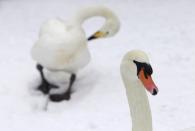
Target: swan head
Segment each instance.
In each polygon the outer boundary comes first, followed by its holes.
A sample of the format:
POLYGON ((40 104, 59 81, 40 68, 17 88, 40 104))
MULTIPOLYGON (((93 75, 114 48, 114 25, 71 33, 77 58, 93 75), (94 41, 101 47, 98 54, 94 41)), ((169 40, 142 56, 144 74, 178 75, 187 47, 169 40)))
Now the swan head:
POLYGON ((113 36, 118 32, 120 28, 120 24, 119 20, 116 15, 110 12, 107 14, 106 15, 106 21, 104 25, 96 32, 88 38, 88 40, 92 40, 100 38, 112 37, 113 36))
POLYGON ((153 70, 150 64, 148 57, 146 53, 140 50, 134 50, 129 52, 124 56, 124 57, 121 64, 121 73, 130 81, 140 81, 142 84, 146 89, 148 91, 153 95, 156 95, 158 93, 158 89, 154 82, 153 81, 151 76, 153 72, 153 70))

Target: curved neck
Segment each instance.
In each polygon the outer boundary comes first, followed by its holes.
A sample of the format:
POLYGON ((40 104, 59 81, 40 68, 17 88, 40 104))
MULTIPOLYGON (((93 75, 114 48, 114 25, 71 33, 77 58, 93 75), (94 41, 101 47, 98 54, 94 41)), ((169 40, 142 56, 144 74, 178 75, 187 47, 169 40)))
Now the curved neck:
POLYGON ((93 6, 91 7, 85 8, 79 11, 73 19, 80 24, 82 24, 85 20, 95 16, 101 16, 105 18, 107 22, 107 20, 112 20, 117 22, 118 20, 114 14, 108 9, 102 6, 93 6))
POLYGON ((152 119, 151 115, 150 106, 149 104, 147 95, 145 90, 141 83, 137 80, 138 81, 130 81, 130 79, 128 79, 128 75, 125 70, 123 73, 122 71, 122 77, 126 88, 127 98, 128 96, 128 101, 131 113, 132 123, 132 131, 152 131, 152 119))

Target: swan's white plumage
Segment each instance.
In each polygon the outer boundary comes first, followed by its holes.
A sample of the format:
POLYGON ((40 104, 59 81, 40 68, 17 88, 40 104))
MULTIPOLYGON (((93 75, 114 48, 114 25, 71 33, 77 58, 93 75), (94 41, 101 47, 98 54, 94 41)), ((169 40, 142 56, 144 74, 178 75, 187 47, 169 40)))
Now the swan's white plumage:
POLYGON ((105 18, 106 20, 105 24, 103 26, 100 30, 101 31, 107 35, 102 35, 102 37, 108 37, 113 35, 118 32, 120 26, 119 25, 119 21, 117 17, 112 13, 112 11, 103 6, 94 6, 92 7, 80 10, 77 15, 76 15, 68 22, 64 22, 63 20, 59 19, 53 19, 46 22, 42 25, 40 31, 39 35, 39 39, 36 42, 32 48, 32 57, 36 62, 40 64, 44 67, 50 70, 58 70, 67 72, 71 73, 75 73, 80 69, 87 65, 89 63, 90 59, 90 54, 86 44, 87 40, 84 30, 82 29, 82 25, 83 21, 91 17, 96 16, 101 16, 105 18), (107 31, 105 32, 102 31, 107 31), (106 33, 109 32, 108 34, 106 33))
POLYGON ((89 61, 90 60, 90 56, 86 43, 86 39, 85 34, 81 28, 80 27, 76 27, 70 24, 67 25, 62 21, 58 19, 54 19, 47 22, 41 27, 39 39, 35 44, 32 49, 32 57, 39 63, 45 67, 52 70, 63 70, 69 72, 74 72, 86 65, 89 61))
POLYGON ((82 24, 86 18, 87 19, 93 17, 95 13, 95 17, 96 16, 104 17, 106 21, 105 20, 105 24, 99 29, 100 32, 104 32, 104 33, 108 32, 110 33, 104 36, 106 37, 110 37, 116 34, 116 32, 118 32, 120 28, 120 22, 116 15, 109 9, 103 6, 99 6, 101 5, 97 6, 93 6, 86 8, 80 10, 73 18, 73 22, 77 22, 78 24, 82 24), (88 13, 83 13, 83 12, 87 12, 88 13))
MULTIPOLYGON (((129 52, 124 56, 124 57, 121 63, 121 74, 126 90, 126 92, 130 109, 132 120, 132 131, 153 131, 152 126, 152 119, 150 107, 148 100, 148 98, 145 90, 142 84, 138 78, 136 72, 137 74, 137 69, 134 64, 133 61, 134 60, 141 62, 149 63, 149 61, 148 57, 146 53, 140 50, 134 50, 129 52)), ((189 128, 187 129, 181 131, 195 131, 195 128, 189 128)))
POLYGON ((152 120, 150 108, 147 95, 142 84, 138 78, 137 75, 137 68, 134 62, 132 61, 135 60, 141 62, 145 62, 149 63, 149 60, 147 56, 144 52, 137 50, 133 50, 135 51, 128 52, 124 57, 121 64, 121 74, 124 84, 126 88, 126 92, 130 108, 131 115, 132 119, 132 131, 152 131, 152 120))

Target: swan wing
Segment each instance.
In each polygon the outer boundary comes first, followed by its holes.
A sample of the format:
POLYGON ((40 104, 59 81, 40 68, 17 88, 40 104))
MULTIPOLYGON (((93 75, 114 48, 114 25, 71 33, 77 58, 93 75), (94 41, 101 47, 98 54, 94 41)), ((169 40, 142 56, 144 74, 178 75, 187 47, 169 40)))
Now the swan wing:
POLYGON ((85 34, 81 28, 70 26, 72 25, 67 25, 61 21, 57 20, 51 20, 44 24, 41 28, 39 38, 32 48, 32 56, 34 60, 46 67, 52 69, 58 69, 56 70, 66 69, 77 70, 74 68, 81 68, 88 63, 89 59, 90 59, 89 52, 87 48, 85 34))

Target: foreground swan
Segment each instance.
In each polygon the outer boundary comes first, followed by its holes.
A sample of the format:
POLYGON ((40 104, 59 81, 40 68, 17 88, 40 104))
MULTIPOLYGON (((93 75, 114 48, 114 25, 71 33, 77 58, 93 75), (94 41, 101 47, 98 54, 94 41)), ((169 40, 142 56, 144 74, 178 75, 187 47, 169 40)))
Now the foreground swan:
MULTIPOLYGON (((153 71, 148 58, 146 54, 143 51, 135 50, 134 51, 128 52, 124 57, 121 64, 121 73, 126 90, 127 95, 129 104, 131 110, 132 124, 132 131, 152 131, 152 121, 151 112, 149 104, 147 95, 144 88, 146 88, 152 95, 156 95, 158 92, 158 90, 151 77, 153 71)), ((189 129, 181 130, 183 131, 195 131, 195 128, 191 128, 189 129)))
POLYGON ((43 93, 47 94, 51 88, 56 88, 58 87, 47 81, 44 75, 43 67, 50 71, 54 73, 57 72, 65 72, 71 74, 70 81, 68 89, 61 94, 53 94, 49 96, 52 101, 60 101, 66 99, 66 100, 70 99, 71 88, 76 78, 76 73, 88 64, 90 60, 90 54, 87 45, 87 39, 84 31, 82 25, 85 20, 95 16, 100 16, 105 18, 105 24, 96 32, 91 36, 88 39, 89 40, 108 37, 112 36, 118 32, 120 25, 119 21, 115 14, 109 9, 105 7, 101 6, 93 6, 91 7, 80 10, 72 19, 65 23, 63 20, 57 19, 53 19, 48 21, 42 25, 40 31, 39 38, 32 48, 32 56, 34 60, 38 63, 37 68, 41 74, 42 82, 38 89, 42 91, 43 93))

